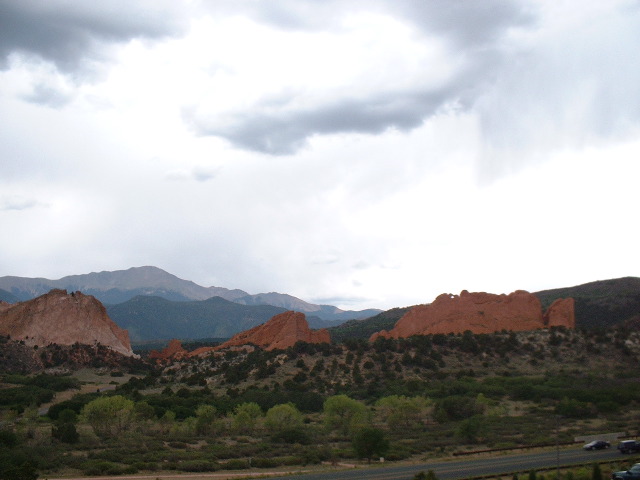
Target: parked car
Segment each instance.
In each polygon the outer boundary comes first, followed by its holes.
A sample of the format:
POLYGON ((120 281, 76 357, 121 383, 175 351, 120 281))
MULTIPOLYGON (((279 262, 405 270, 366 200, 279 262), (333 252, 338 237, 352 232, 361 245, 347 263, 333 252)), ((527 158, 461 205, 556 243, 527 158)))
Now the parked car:
POLYGON ((610 477, 614 480, 640 480, 640 463, 635 463, 629 470, 613 472, 610 477))
POLYGON ((584 450, 598 450, 603 449, 610 448, 610 443, 606 441, 602 440, 595 440, 588 443, 583 446, 584 450))
POLYGON ((635 453, 640 452, 640 442, 633 440, 625 440, 618 444, 617 448, 622 454, 635 453))

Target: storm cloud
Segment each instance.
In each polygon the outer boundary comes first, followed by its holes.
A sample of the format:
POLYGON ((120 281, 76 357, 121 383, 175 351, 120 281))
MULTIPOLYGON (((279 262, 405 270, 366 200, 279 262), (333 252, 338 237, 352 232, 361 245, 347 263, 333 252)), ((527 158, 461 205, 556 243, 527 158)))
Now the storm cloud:
POLYGON ((412 0, 134 1, 6 0, 0 3, 0 170, 0 274, 55 278, 67 275, 154 265, 200 284, 242 289, 253 293, 277 291, 318 303, 335 302, 345 308, 394 307, 428 302, 442 292, 540 290, 639 274, 636 184, 640 174, 640 70, 636 59, 640 36, 640 4, 633 0, 488 0, 484 1, 412 0))
POLYGON ((54 0, 43 2, 36 0, 4 0, 0 6, 0 56, 6 69, 11 53, 33 57, 53 63, 63 72, 72 74, 91 67, 91 62, 104 60, 107 54, 104 49, 113 43, 126 42, 134 38, 157 39, 178 34, 184 30, 183 15, 175 2, 145 0, 133 3, 120 0, 105 2, 69 2, 62 0, 54 0))

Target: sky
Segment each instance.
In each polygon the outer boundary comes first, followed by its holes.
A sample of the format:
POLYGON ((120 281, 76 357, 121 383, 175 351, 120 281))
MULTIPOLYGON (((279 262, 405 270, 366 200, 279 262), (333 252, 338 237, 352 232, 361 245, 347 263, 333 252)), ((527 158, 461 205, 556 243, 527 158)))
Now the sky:
POLYGON ((252 294, 274 291, 345 309, 388 308, 429 303, 440 293, 536 291, 640 274, 639 223, 640 137, 640 2, 636 0, 215 0, 111 0, 102 3, 79 0, 0 0, 0 274, 55 279, 68 275, 152 265, 200 285, 242 289, 252 294))

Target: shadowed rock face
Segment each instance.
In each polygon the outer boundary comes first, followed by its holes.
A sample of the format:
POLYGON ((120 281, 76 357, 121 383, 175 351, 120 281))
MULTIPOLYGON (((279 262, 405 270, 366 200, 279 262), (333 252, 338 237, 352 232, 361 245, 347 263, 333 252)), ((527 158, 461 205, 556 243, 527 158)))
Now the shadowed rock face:
POLYGON ((415 306, 399 320, 391 331, 381 331, 371 336, 371 342, 380 336, 387 338, 404 338, 414 335, 461 333, 468 330, 474 333, 490 333, 504 330, 511 331, 529 331, 551 326, 575 327, 574 299, 562 299, 555 301, 543 316, 540 300, 536 296, 520 289, 508 295, 498 295, 481 292, 472 294, 465 290, 459 295, 443 294, 437 297, 432 304, 415 306))
POLYGON ((234 346, 238 346, 251 344, 262 347, 267 350, 280 349, 285 349, 294 345, 299 341, 303 341, 309 343, 330 343, 330 333, 325 329, 314 331, 310 330, 304 314, 299 312, 288 311, 277 315, 273 317, 267 322, 244 332, 239 333, 226 342, 215 348, 216 350, 234 346))
POLYGON ((53 290, 46 294, 31 300, 14 304, 0 304, 0 335, 8 335, 14 340, 22 340, 28 346, 45 346, 50 344, 71 345, 76 343, 88 345, 101 344, 123 355, 134 356, 127 331, 120 328, 110 319, 104 307, 95 297, 77 292, 68 294, 66 290, 53 290))

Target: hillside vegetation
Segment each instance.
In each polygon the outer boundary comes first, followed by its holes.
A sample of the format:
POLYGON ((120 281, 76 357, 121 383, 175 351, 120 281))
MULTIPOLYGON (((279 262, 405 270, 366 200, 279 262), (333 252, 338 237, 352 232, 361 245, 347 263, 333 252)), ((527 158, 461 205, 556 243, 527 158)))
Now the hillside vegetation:
POLYGON ((129 381, 113 381, 113 389, 81 393, 52 405, 46 417, 37 418, 37 406, 58 394, 57 390, 76 387, 71 374, 60 377, 4 375, 0 397, 0 411, 7 422, 0 433, 8 447, 0 456, 0 469, 17 468, 16 461, 23 460, 41 475, 106 475, 139 473, 158 476, 165 472, 202 472, 310 465, 325 462, 365 462, 372 456, 384 455, 391 462, 446 457, 462 450, 502 449, 522 446, 573 442, 579 436, 621 432, 636 436, 640 427, 640 333, 629 329, 575 330, 556 328, 532 332, 417 336, 398 340, 380 339, 373 343, 351 339, 334 345, 299 343, 289 349, 269 352, 253 348, 226 351, 143 369, 138 365, 101 371, 117 380, 126 375, 129 381), (557 416, 563 418, 557 431, 557 416))
POLYGON ((578 286, 543 291, 535 293, 545 308, 558 298, 564 298, 571 297, 575 299, 576 323, 578 327, 591 328, 609 328, 613 326, 640 319, 640 278, 634 277, 626 277, 624 278, 592 282, 578 286))

